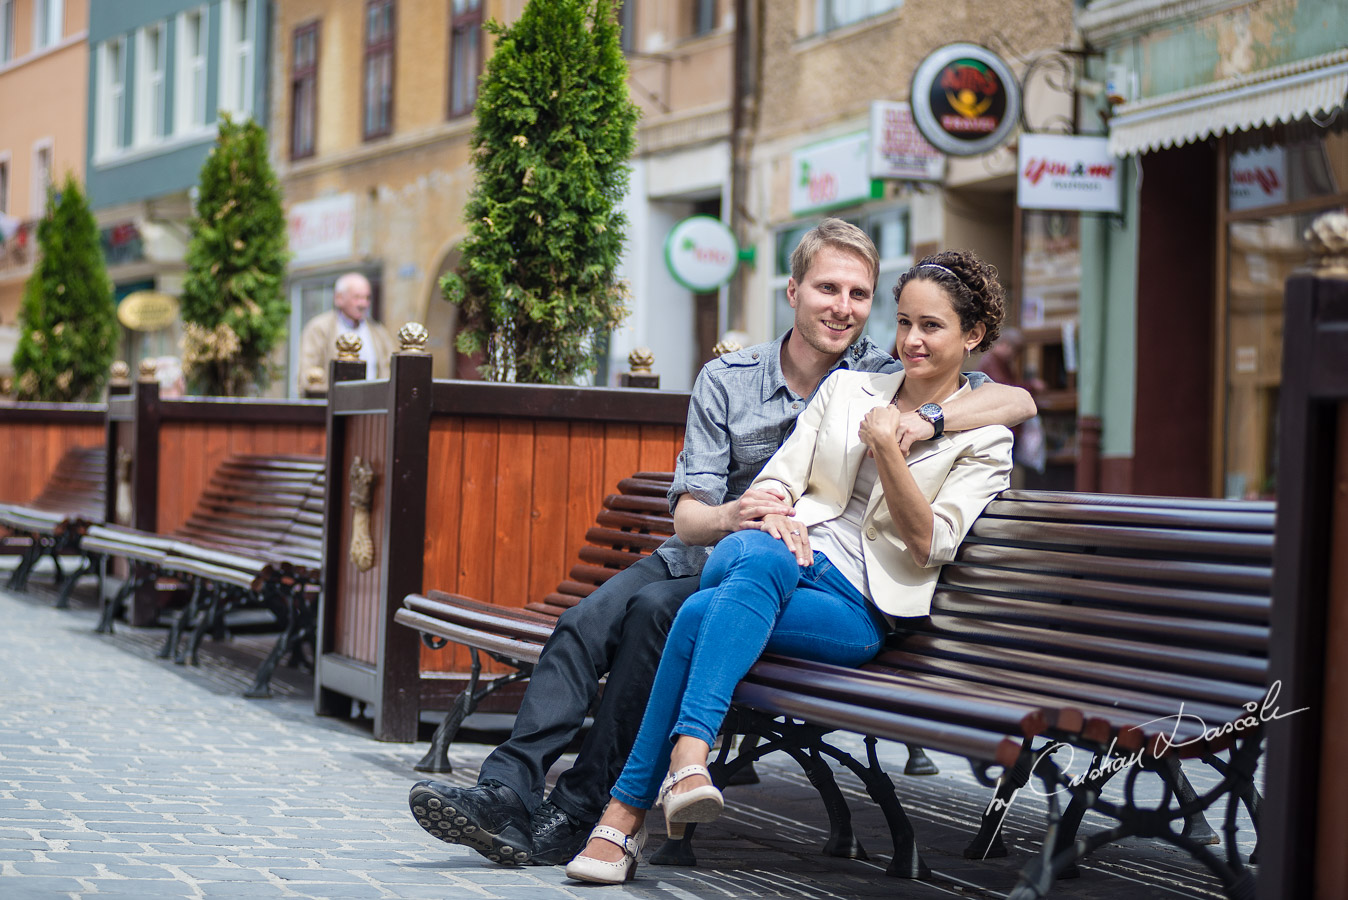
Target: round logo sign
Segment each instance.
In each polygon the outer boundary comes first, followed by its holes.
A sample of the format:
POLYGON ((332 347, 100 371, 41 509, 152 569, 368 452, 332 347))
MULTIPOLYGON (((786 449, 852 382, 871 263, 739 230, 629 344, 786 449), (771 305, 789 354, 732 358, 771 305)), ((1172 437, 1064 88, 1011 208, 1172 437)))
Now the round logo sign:
POLYGON ((1010 69, 1000 57, 983 47, 974 44, 958 43, 939 48, 923 60, 914 73, 910 96, 914 121, 923 136, 936 148, 949 155, 971 156, 988 152, 1003 143, 1017 124, 1020 114, 1020 89, 1010 69))
POLYGON ((154 291, 144 290, 131 293, 118 304, 117 313, 119 321, 129 329, 148 332, 161 330, 172 324, 178 316, 179 300, 174 296, 154 291))
POLYGON ((732 277, 738 265, 738 245, 732 231, 720 220, 705 215, 691 217, 680 222, 670 231, 665 243, 665 258, 668 270, 677 282, 690 290, 701 293, 716 290, 732 277))

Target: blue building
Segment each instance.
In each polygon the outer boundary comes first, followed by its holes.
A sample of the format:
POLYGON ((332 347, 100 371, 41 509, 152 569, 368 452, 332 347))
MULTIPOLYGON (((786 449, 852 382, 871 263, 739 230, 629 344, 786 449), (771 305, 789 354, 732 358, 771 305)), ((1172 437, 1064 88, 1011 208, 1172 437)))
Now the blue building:
MULTIPOLYGON (((92 0, 89 15, 89 72, 86 180, 88 193, 102 229, 105 250, 118 301, 134 291, 151 290, 175 296, 180 293, 193 189, 214 139, 221 113, 267 122, 270 0, 92 0)), ((178 322, 154 331, 125 331, 122 350, 129 362, 153 356, 176 355, 180 330, 178 322)))

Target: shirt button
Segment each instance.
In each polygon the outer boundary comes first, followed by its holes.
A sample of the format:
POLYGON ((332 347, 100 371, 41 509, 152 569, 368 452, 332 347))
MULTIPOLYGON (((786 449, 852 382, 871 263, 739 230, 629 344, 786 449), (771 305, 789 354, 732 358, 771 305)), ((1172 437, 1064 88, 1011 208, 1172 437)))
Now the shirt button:
POLYGON ((878 535, 877 530, 873 526, 867 528, 866 533, 867 538, 873 541, 877 539, 878 535))
POLYGON ((756 360, 759 359, 760 355, 757 351, 752 354, 752 358, 756 360))
POLYGON ((799 409, 800 407, 800 403, 798 402, 793 402, 792 407, 792 409, 799 409))

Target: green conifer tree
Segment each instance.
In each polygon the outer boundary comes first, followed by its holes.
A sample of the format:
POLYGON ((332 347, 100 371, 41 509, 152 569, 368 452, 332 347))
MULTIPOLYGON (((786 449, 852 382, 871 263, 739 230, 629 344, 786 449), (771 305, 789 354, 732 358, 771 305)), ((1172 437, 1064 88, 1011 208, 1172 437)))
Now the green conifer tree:
POLYGON ((513 26, 487 25, 498 41, 481 83, 473 142, 476 183, 465 212, 469 228, 458 270, 441 280, 445 297, 462 308, 458 348, 464 353, 484 352, 487 378, 536 383, 569 383, 595 369, 597 343, 626 316, 626 287, 615 275, 627 219, 618 209, 628 184, 627 161, 634 149, 637 109, 628 96, 626 61, 620 47, 614 0, 531 0, 513 26))
POLYGON ((59 194, 49 188, 47 212, 37 227, 39 258, 27 282, 20 312, 20 338, 13 357, 16 398, 29 400, 78 401, 95 399, 106 379, 115 352, 118 333, 111 283, 107 274, 96 223, 86 199, 72 175, 67 175, 59 194))
POLYGON ((193 392, 240 397, 266 384, 273 377, 268 354, 286 333, 290 308, 282 287, 288 256, 286 228, 277 179, 267 157, 265 132, 255 121, 235 122, 227 115, 221 119, 217 141, 202 168, 182 296, 184 374, 193 392))

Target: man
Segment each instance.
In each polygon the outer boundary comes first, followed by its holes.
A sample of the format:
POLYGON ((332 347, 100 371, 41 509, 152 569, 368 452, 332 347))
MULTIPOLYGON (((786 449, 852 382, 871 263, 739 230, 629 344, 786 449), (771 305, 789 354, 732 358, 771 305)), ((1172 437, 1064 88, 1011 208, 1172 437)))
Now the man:
MULTIPOLYGON (((638 731, 669 626, 680 604, 695 591, 710 545, 733 531, 755 527, 767 513, 790 513, 779 496, 746 488, 775 451, 823 378, 837 367, 883 372, 898 364, 862 336, 878 277, 878 252, 863 231, 838 219, 828 219, 804 236, 793 254, 787 295, 795 314, 793 328, 777 340, 728 354, 704 366, 693 389, 684 444, 669 499, 697 547, 673 537, 650 556, 617 575, 560 618, 537 663, 510 737, 484 760, 476 787, 465 789, 430 780, 413 786, 409 799, 414 816, 427 832, 446 842, 465 844, 499 863, 565 864, 580 850, 603 808, 638 731), (574 766, 561 775, 544 803, 545 774, 578 732, 606 673, 608 682, 574 766)), ((1035 412, 1030 396, 1020 389, 991 385, 951 403, 943 415, 951 430, 1022 421, 1035 412)), ((909 413, 902 445, 933 437, 936 425, 909 413)))
POLYGON ((306 324, 301 334, 300 363, 297 374, 301 391, 305 390, 307 373, 316 368, 322 371, 324 385, 329 371, 328 363, 336 357, 335 340, 341 333, 355 333, 361 340, 360 358, 366 363, 366 378, 388 378, 390 370, 390 357, 394 349, 393 341, 385 327, 368 316, 372 290, 365 276, 357 272, 349 272, 339 277, 334 288, 334 309, 317 315, 306 324))

